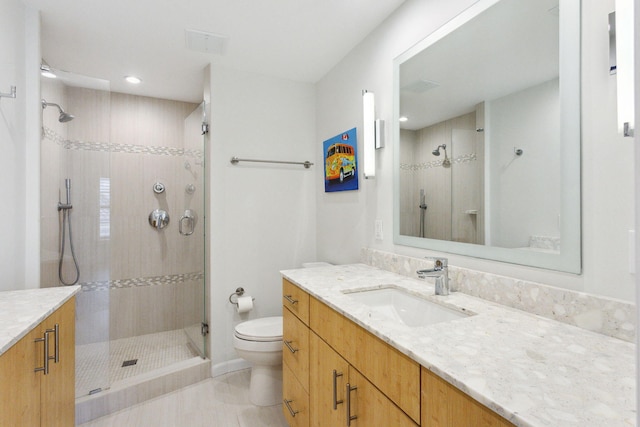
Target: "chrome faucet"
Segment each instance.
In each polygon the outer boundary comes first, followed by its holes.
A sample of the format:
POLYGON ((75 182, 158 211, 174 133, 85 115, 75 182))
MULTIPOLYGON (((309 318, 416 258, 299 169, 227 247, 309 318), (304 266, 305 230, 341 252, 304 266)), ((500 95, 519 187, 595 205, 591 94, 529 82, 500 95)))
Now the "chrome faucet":
POLYGON ((433 269, 425 269, 417 270, 416 272, 419 278, 423 279, 427 277, 435 277, 435 295, 449 295, 450 290, 448 272, 448 258, 430 257, 425 258, 433 261, 434 265, 433 269))

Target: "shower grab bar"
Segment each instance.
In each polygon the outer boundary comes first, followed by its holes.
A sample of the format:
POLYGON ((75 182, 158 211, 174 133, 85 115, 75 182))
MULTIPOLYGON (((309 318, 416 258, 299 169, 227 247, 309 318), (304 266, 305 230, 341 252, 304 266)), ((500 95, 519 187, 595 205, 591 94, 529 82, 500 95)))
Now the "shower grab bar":
POLYGON ((303 165, 306 169, 315 164, 308 161, 300 162, 286 161, 268 160, 246 159, 242 159, 234 156, 229 160, 234 165, 240 162, 252 162, 265 163, 286 164, 303 165))

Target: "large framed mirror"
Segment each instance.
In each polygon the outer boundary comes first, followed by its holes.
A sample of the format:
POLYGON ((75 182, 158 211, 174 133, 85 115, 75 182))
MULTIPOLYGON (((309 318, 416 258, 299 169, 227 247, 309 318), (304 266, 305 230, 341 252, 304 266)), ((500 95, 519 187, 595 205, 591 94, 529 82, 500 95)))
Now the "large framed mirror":
POLYGON ((404 245, 573 273, 581 273, 580 86, 580 0, 480 0, 394 60, 394 244, 404 245))

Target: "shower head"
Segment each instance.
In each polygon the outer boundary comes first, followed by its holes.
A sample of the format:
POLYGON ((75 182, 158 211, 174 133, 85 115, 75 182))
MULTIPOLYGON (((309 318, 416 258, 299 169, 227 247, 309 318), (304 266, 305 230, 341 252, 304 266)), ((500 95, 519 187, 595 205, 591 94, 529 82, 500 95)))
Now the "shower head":
POLYGON ((431 153, 435 156, 440 156, 440 148, 443 148, 445 151, 445 157, 446 155, 446 144, 441 144, 443 145, 440 145, 435 149, 431 153))
POLYGON ((42 102, 42 108, 44 109, 49 106, 54 106, 59 110, 60 114, 58 120, 62 123, 68 122, 74 119, 76 117, 73 115, 65 112, 59 105, 54 103, 50 103, 43 99, 42 98, 41 104, 42 102))

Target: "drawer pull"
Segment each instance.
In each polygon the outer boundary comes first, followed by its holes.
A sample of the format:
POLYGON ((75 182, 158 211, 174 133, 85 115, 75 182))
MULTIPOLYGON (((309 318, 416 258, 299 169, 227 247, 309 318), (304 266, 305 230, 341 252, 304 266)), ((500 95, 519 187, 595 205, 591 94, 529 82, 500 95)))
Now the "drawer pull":
POLYGON ((291 345, 291 343, 294 341, 285 341, 287 340, 283 341, 286 346, 289 350, 290 352, 295 354, 300 349, 294 348, 291 345))
POLYGON ((283 401, 290 413, 292 417, 294 417, 300 412, 298 411, 294 411, 290 405, 291 402, 293 402, 293 400, 289 400, 285 399, 283 401))
POLYGON ((292 296, 293 295, 284 295, 283 297, 291 304, 293 305, 299 302, 298 301, 298 300, 293 299, 292 296))
POLYGON ((60 324, 56 323, 53 329, 48 329, 46 330, 45 335, 50 333, 54 333, 55 336, 54 341, 54 357, 48 356, 48 349, 47 352, 47 358, 50 360, 54 360, 54 363, 59 363, 59 347, 60 349, 59 342, 59 325, 60 324))
POLYGON ((49 337, 48 332, 45 332, 43 338, 38 338, 33 341, 36 342, 44 342, 43 361, 43 367, 36 367, 33 372, 38 372, 43 371, 45 376, 49 374, 49 357, 48 353, 49 341, 49 337))
POLYGON ((353 387, 348 383, 346 385, 346 413, 347 427, 351 426, 351 421, 357 419, 357 415, 351 415, 351 391, 353 391, 357 390, 357 386, 353 387))
POLYGON ((337 405, 343 403, 343 400, 337 400, 337 378, 343 376, 343 374, 341 373, 337 373, 337 371, 333 369, 333 402, 332 402, 334 411, 335 410, 337 410, 337 405))

